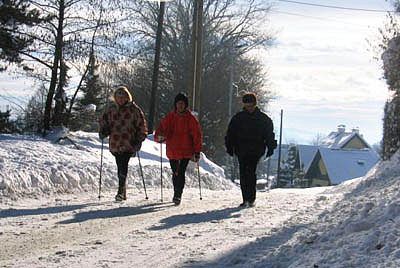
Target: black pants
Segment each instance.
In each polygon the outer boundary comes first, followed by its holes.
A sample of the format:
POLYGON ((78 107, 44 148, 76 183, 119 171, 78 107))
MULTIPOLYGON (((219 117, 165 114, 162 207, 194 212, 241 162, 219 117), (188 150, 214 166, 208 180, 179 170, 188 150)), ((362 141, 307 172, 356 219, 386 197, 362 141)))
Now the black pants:
POLYGON ((113 153, 114 156, 116 160, 117 168, 118 172, 118 176, 119 184, 118 193, 122 193, 122 189, 124 188, 126 184, 126 180, 128 171, 128 165, 129 161, 133 154, 124 152, 125 153, 113 153))
POLYGON ((173 174, 172 178, 174 189, 174 197, 178 197, 181 198, 183 190, 185 183, 185 174, 187 166, 189 162, 189 159, 182 159, 180 160, 170 159, 170 164, 173 174))
POLYGON ((240 184, 242 193, 243 201, 255 202, 256 197, 256 171, 258 162, 260 157, 256 156, 250 156, 238 156, 240 175, 240 184))

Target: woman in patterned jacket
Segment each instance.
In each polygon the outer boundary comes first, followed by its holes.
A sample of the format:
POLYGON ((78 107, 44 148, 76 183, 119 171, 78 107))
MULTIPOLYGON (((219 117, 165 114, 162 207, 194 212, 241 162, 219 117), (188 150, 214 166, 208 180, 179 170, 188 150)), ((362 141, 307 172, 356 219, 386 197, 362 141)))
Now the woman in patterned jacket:
POLYGON ((109 148, 116 160, 119 184, 118 191, 115 200, 118 201, 126 200, 126 180, 128 169, 128 164, 131 157, 136 155, 136 152, 140 150, 142 142, 144 141, 147 135, 147 128, 145 118, 143 112, 139 106, 133 101, 132 96, 127 88, 123 86, 119 86, 114 92, 112 98, 114 102, 104 113, 99 120, 100 126, 99 136, 101 140, 108 136, 109 136, 109 148))

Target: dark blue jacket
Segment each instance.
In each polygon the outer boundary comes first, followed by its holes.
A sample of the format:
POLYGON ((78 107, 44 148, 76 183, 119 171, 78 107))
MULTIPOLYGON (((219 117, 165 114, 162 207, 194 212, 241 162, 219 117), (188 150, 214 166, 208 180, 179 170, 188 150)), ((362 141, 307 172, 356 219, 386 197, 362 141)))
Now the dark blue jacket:
POLYGON ((230 155, 236 154, 238 156, 250 156, 261 157, 265 152, 267 146, 272 153, 276 146, 275 135, 273 131, 273 122, 266 114, 260 111, 257 106, 255 110, 252 114, 245 110, 242 111, 233 116, 229 124, 226 137, 225 138, 225 144, 227 151, 230 155))

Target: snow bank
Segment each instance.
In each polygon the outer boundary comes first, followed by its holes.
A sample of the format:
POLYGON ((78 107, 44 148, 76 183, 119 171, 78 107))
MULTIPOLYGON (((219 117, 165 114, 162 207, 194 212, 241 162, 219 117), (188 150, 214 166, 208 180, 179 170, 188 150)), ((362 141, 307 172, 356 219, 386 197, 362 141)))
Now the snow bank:
POLYGON ((400 152, 397 152, 390 161, 378 163, 366 176, 346 182, 337 186, 328 188, 317 200, 309 216, 299 220, 298 216, 285 222, 283 228, 276 234, 270 237, 260 238, 258 242, 246 251, 250 259, 255 256, 255 260, 250 262, 252 267, 388 267, 400 267, 400 152), (271 237, 284 235, 285 241, 271 251, 271 237), (319 208, 330 204, 324 212, 318 215, 314 215, 319 208), (255 252, 250 252, 256 248, 255 252))
MULTIPOLYGON (((50 139, 45 139, 35 136, 11 135, 0 135, 0 201, 4 198, 33 197, 44 194, 61 193, 69 193, 79 191, 97 191, 99 182, 101 151, 102 145, 96 133, 75 132, 67 134, 62 130, 61 133, 52 133, 50 139)), ((143 171, 146 187, 158 187, 160 183, 160 144, 146 139, 139 154, 143 171)), ((234 186, 230 181, 225 179, 223 169, 206 158, 203 153, 200 162, 200 171, 202 187, 210 189, 229 189, 234 186)), ((102 185, 104 189, 117 187, 116 166, 114 158, 109 151, 107 142, 105 142, 103 153, 102 185)), ((135 187, 140 191, 144 188, 140 174, 138 157, 130 159, 128 178, 128 187, 135 187)), ((172 187, 171 180, 171 173, 168 160, 165 155, 165 145, 163 145, 163 187, 172 187)), ((198 179, 197 166, 192 162, 187 169, 187 187, 198 187, 198 179)))

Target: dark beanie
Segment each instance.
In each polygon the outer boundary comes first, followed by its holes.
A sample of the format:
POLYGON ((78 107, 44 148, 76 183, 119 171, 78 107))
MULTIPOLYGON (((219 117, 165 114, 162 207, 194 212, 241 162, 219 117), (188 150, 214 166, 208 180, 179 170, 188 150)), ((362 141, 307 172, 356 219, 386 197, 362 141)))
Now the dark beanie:
POLYGON ((255 94, 250 92, 251 93, 247 93, 243 95, 242 100, 243 103, 257 103, 257 99, 255 94))
POLYGON ((186 109, 187 108, 189 104, 188 103, 188 97, 185 95, 186 94, 181 92, 177 94, 174 100, 174 106, 176 109, 176 103, 179 101, 184 101, 185 105, 186 109))

